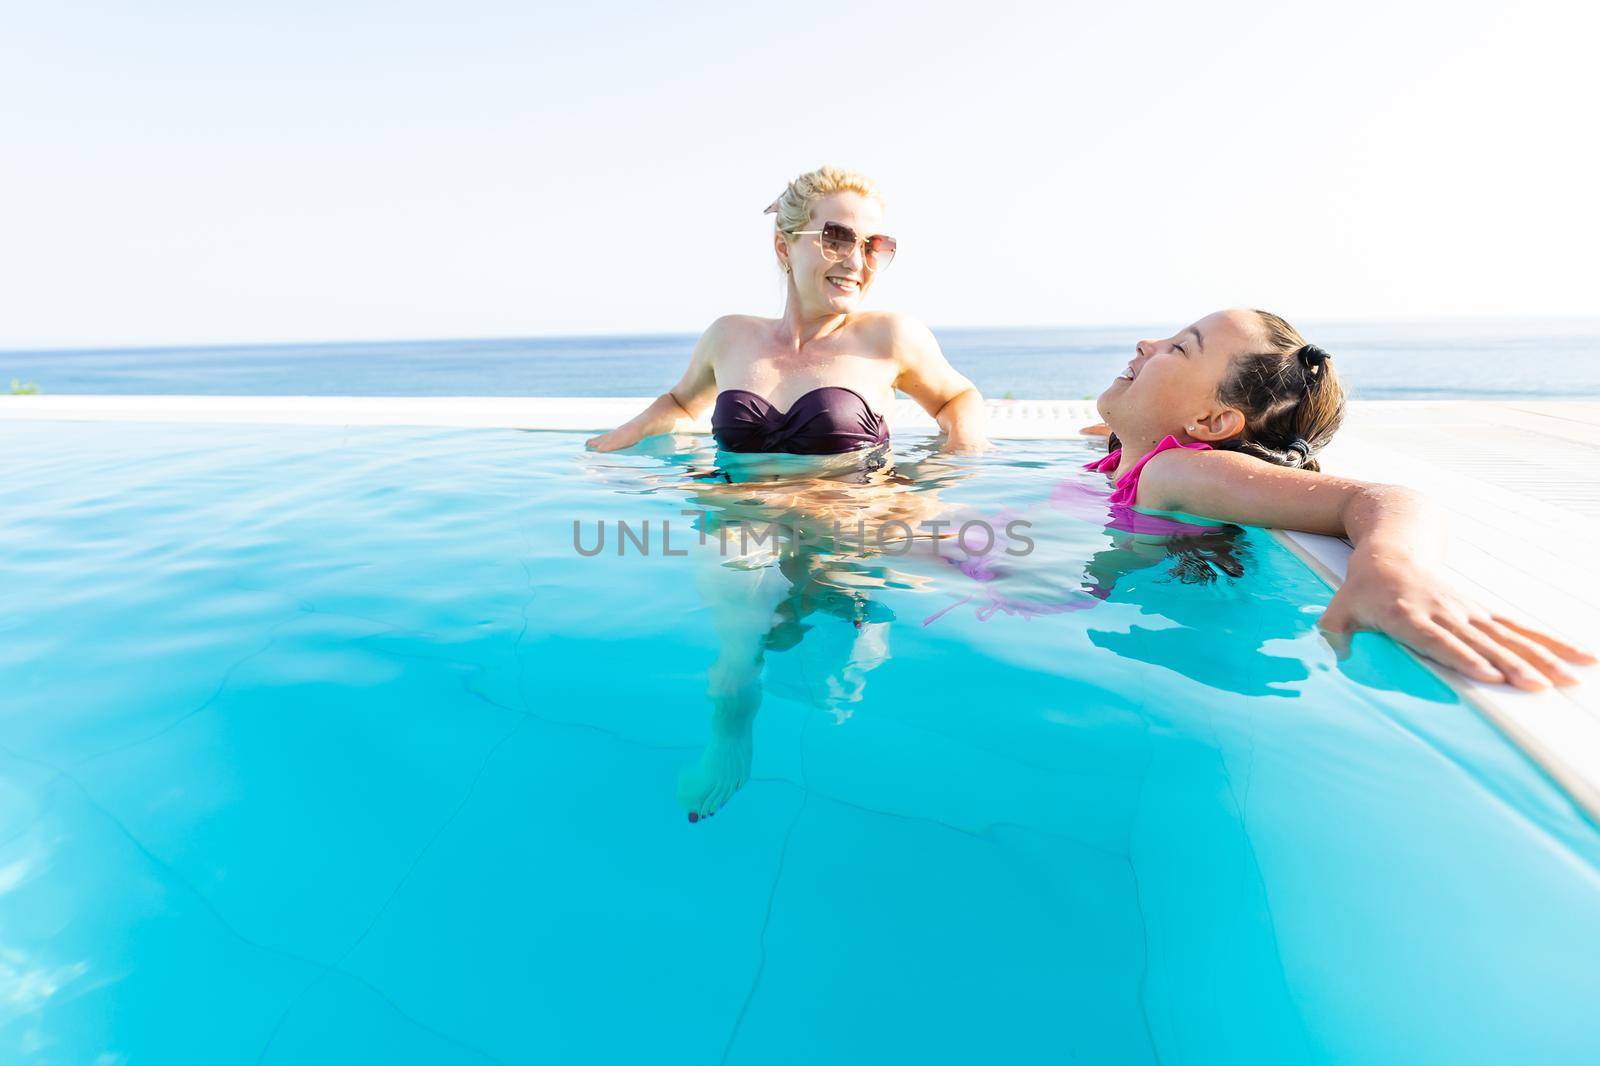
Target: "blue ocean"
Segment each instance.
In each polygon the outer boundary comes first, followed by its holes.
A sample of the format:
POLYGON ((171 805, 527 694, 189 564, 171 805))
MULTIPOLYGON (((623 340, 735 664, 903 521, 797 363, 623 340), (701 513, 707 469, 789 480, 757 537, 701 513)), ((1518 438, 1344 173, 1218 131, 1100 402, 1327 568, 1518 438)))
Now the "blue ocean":
MULTIPOLYGON (((695 339, 692 335, 649 335, 357 342, 50 351, 0 350, 0 385, 15 379, 50 393, 255 395, 518 396, 654 396, 672 384, 686 363, 695 339)), ((1304 332, 1335 355, 1345 381, 1357 400, 1600 399, 1600 319, 1310 324, 1304 332)), ((1083 400, 1097 395, 1124 364, 1138 338, 1168 336, 1181 322, 1127 326, 935 330, 948 357, 991 398, 1083 400)))

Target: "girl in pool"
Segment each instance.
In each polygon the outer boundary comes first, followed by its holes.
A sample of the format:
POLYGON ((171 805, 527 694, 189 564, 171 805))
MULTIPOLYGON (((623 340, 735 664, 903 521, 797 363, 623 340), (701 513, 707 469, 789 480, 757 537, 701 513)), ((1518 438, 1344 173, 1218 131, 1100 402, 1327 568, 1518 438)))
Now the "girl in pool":
POLYGON ((1577 682, 1565 663, 1592 664, 1596 658, 1547 634, 1489 612, 1456 593, 1429 561, 1441 555, 1442 529, 1419 495, 1408 489, 1321 474, 1315 457, 1344 419, 1345 397, 1329 356, 1276 315, 1254 310, 1228 310, 1209 315, 1167 339, 1140 341, 1128 366, 1097 399, 1114 450, 1092 467, 1113 481, 1112 507, 1179 512, 1243 524, 1300 530, 1349 538, 1354 547, 1345 580, 1318 624, 1339 644, 1356 630, 1380 630, 1429 658, 1477 679, 1531 690, 1577 682))
POLYGON ((886 444, 889 430, 884 416, 898 388, 934 416, 945 435, 944 449, 970 452, 984 447, 981 396, 968 380, 950 366, 928 328, 903 314, 863 311, 861 305, 876 276, 893 260, 897 242, 882 232, 883 200, 874 183, 861 175, 827 166, 796 177, 767 211, 776 215, 773 249, 786 278, 785 308, 777 320, 736 314, 717 319, 699 339, 682 379, 630 421, 587 442, 589 447, 606 452, 631 446, 648 436, 665 433, 712 408, 712 428, 724 452, 841 455, 886 444))

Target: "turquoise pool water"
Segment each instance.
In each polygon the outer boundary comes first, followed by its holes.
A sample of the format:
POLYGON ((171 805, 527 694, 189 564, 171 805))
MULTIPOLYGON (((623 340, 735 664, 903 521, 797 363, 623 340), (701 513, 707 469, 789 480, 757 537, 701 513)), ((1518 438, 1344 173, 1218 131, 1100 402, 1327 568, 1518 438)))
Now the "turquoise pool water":
POLYGON ((1469 709, 1385 640, 1363 636, 1339 663, 1312 627, 1329 590, 1260 531, 1206 532, 1170 544, 1105 528, 1085 504, 1084 445, 1014 444, 986 459, 940 462, 902 441, 897 480, 838 489, 840 509, 1028 520, 1035 552, 957 567, 932 556, 810 552, 773 566, 752 550, 735 565, 687 533, 685 555, 577 554, 573 521, 725 528, 733 515, 782 505, 778 488, 719 484, 706 451, 589 456, 576 435, 514 432, 28 424, 0 426, 8 466, 0 511, 0 1061, 50 1063, 1597 1062, 1600 985, 1600 839, 1569 801, 1469 709), (751 778, 713 818, 690 823, 681 794, 716 727, 708 687, 754 699, 751 778))

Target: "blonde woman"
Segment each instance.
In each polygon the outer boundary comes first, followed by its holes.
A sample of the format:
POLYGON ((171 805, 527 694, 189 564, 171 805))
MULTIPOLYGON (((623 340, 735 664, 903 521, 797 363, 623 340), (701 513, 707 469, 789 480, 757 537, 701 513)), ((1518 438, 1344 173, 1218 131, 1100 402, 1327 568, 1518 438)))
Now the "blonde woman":
POLYGON ((883 232, 883 199, 874 183, 860 174, 824 166, 794 179, 767 211, 776 215, 773 250, 787 280, 784 313, 776 319, 737 314, 719 318, 701 335, 682 378, 630 421, 586 443, 603 452, 629 447, 649 436, 668 432, 712 409, 712 430, 723 452, 835 456, 883 446, 889 440, 888 411, 898 388, 937 419, 948 451, 977 451, 987 445, 981 424, 982 398, 972 383, 951 367, 929 329, 904 314, 864 311, 861 306, 877 275, 893 260, 897 242, 883 232))

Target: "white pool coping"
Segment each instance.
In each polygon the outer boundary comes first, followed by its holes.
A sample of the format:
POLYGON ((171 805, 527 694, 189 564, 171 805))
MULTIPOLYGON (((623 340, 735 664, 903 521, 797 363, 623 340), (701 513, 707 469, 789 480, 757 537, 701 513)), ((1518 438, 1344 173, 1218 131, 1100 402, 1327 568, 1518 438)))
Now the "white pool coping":
MULTIPOLYGON (((1488 605, 1593 649, 1600 634, 1600 402, 1445 401, 1437 402, 1354 402, 1349 423, 1323 457, 1325 470, 1358 478, 1407 484, 1426 491, 1451 519, 1452 539, 1443 563, 1469 593, 1488 605)), ((138 396, 47 395, 0 397, 0 421, 94 421, 365 426, 406 426, 601 431, 628 419, 646 401, 636 398, 138 396)), ((1434 671, 1533 758, 1600 823, 1600 668, 1580 668, 1585 683, 1573 689, 1527 694, 1434 671)), ((988 400, 989 431, 995 439, 1068 439, 1097 418, 1089 401, 988 400)), ((1332 538, 1280 532, 1279 538, 1334 586, 1342 580, 1350 547, 1332 538)), ((934 422, 910 401, 901 400, 889 416, 896 433, 933 433, 934 422)))

